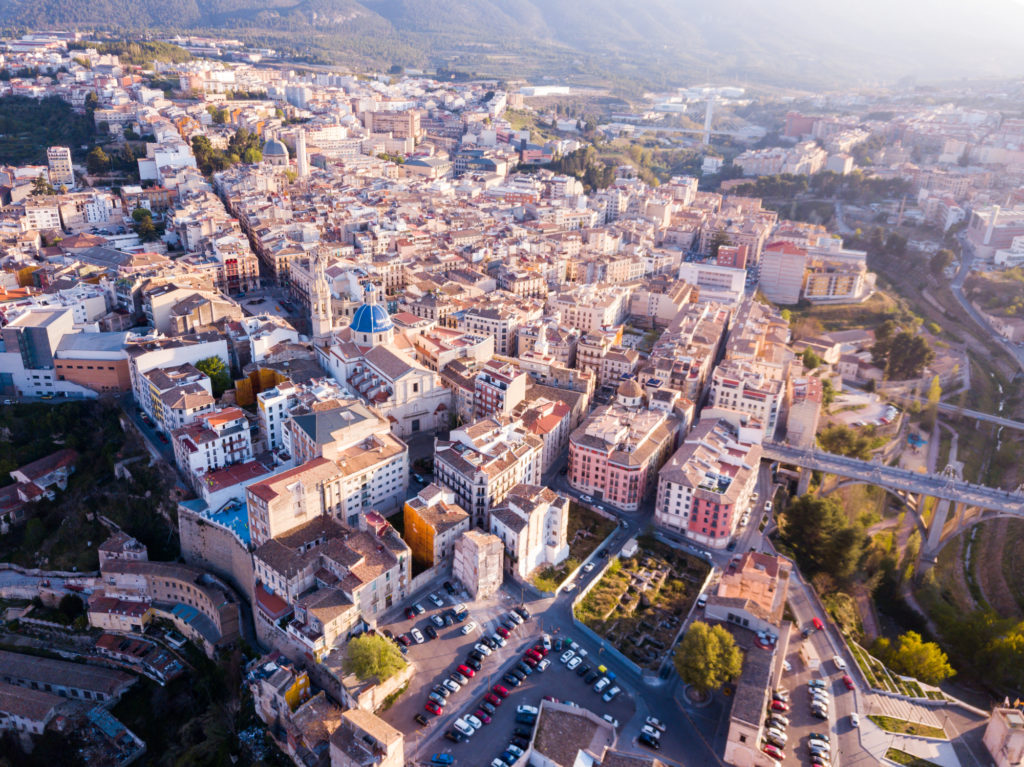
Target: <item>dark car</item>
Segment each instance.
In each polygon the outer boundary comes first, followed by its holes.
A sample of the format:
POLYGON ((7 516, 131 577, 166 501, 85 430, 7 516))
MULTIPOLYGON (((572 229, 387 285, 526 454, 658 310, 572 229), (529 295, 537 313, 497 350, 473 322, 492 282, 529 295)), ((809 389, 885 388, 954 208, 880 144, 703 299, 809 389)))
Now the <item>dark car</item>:
POLYGON ((492 650, 497 649, 498 644, 493 638, 489 636, 484 636, 481 641, 492 650))
POLYGON ((515 669, 523 672, 527 677, 533 673, 533 669, 525 663, 521 662, 516 665, 515 669))
POLYGON ((485 700, 480 703, 480 708, 486 712, 490 715, 494 715, 496 712, 496 706, 490 702, 485 700))
POLYGON ((475 671, 480 671, 482 667, 481 661, 471 657, 466 659, 465 665, 475 671))
POLYGON ((513 732, 513 736, 527 739, 532 736, 532 730, 524 727, 516 727, 513 732))
POLYGON ((511 669, 509 673, 521 681, 525 680, 529 674, 525 672, 517 666, 516 668, 511 669))
POLYGON ((525 620, 527 620, 532 616, 528 610, 525 606, 517 606, 512 609, 521 616, 525 620))
POLYGON ((512 744, 525 751, 529 745, 529 740, 525 738, 519 737, 514 737, 510 740, 512 744))
POLYGON ((424 630, 424 632, 429 639, 436 639, 438 635, 436 629, 431 625, 427 625, 424 630))
POLYGON ((591 684, 595 682, 601 675, 598 671, 591 671, 585 676, 584 681, 587 684, 591 684))
POLYGON ((514 674, 510 672, 503 676, 503 680, 509 685, 513 687, 518 687, 522 683, 522 679, 514 674))
POLYGON ((382 632, 383 635, 390 640, 394 640, 394 635, 391 631, 387 629, 383 629, 382 632))
POLYGON ((576 670, 576 674, 581 677, 583 677, 590 671, 590 667, 584 663, 576 670))
POLYGON ((416 614, 415 610, 410 606, 405 609, 405 617, 408 619, 413 619, 416 614))
POLYGON ((454 729, 451 729, 445 732, 445 737, 451 741, 457 743, 459 743, 466 740, 468 738, 464 734, 454 729))
POLYGON ((484 658, 484 654, 477 650, 474 649, 468 652, 468 657, 479 662, 482 662, 484 658))
POLYGON ((445 581, 443 586, 449 594, 454 594, 456 590, 452 583, 449 581, 445 581))
POLYGON ((646 733, 641 733, 638 738, 638 743, 654 750, 660 750, 661 745, 658 739, 652 737, 646 733))
POLYGON ((415 714, 414 720, 421 726, 425 726, 429 724, 429 720, 422 714, 415 714))
POLYGON ((531 670, 535 668, 539 662, 538 660, 529 656, 525 656, 522 662, 531 668, 531 670))
POLYGON ((157 436, 161 442, 165 443, 166 445, 169 441, 168 438, 166 434, 162 432, 157 432, 157 436))
POLYGON ((517 627, 516 623, 510 619, 505 619, 501 625, 510 631, 514 631, 517 627))
POLYGON ((468 618, 468 611, 464 611, 457 613, 455 616, 456 621, 460 623, 464 621, 468 618))

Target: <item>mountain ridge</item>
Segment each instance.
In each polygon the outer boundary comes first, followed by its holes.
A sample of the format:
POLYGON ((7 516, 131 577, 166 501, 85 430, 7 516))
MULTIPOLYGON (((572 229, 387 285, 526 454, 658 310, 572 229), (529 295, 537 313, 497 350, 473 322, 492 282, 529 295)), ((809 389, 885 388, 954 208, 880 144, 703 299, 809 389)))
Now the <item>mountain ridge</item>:
POLYGON ((449 66, 487 72, 503 60, 493 52, 473 50, 487 45, 520 58, 515 70, 533 76, 549 68, 558 77, 576 70, 602 70, 614 65, 624 71, 645 72, 652 86, 706 75, 785 84, 836 85, 911 76, 926 79, 987 76, 1016 76, 1024 72, 1024 5, 1012 0, 975 0, 966 11, 960 0, 862 0, 857 4, 822 4, 816 0, 718 0, 714 5, 688 0, 608 0, 8 0, 0 6, 0 23, 9 26, 234 34, 267 43, 286 42, 291 50, 370 65, 449 66), (581 57, 577 62, 559 60, 567 54, 581 57))

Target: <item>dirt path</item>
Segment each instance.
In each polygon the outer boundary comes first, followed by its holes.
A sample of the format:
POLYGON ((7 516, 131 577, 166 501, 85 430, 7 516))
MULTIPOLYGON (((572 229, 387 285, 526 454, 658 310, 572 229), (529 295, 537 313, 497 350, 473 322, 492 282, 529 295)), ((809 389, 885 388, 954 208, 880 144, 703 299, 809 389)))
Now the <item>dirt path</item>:
POLYGON ((979 587, 986 601, 1000 616, 1021 618, 1021 610, 1006 581, 1002 565, 1003 557, 1003 544, 1008 538, 1008 519, 998 519, 984 524, 975 541, 979 549, 975 557, 977 564, 976 575, 979 587))

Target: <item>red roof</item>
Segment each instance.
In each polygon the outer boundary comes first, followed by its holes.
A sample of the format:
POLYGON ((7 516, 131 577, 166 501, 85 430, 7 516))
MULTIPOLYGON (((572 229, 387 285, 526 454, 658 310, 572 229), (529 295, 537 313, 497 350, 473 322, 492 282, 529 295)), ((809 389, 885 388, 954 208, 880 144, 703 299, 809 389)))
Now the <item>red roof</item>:
POLYGON ((777 241, 766 246, 764 251, 768 251, 793 255, 806 255, 807 251, 787 241, 777 241))

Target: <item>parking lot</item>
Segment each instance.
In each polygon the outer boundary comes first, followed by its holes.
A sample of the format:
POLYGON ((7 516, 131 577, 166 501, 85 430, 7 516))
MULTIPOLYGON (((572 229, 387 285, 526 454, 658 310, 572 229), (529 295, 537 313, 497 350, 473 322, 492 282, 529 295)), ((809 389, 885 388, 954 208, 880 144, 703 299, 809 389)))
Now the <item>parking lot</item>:
POLYGON ((805 765, 809 763, 810 753, 809 749, 811 733, 828 735, 831 741, 833 764, 838 756, 838 743, 837 732, 851 729, 848 713, 852 708, 852 694, 842 680, 843 674, 836 668, 831 657, 821 657, 821 668, 815 672, 810 670, 800 661, 799 650, 801 643, 807 641, 794 629, 787 661, 791 664, 792 670, 783 674, 782 686, 789 691, 789 711, 784 713, 790 723, 785 731, 788 739, 784 749, 786 765, 805 765), (808 682, 812 680, 822 680, 829 703, 827 720, 819 719, 811 713, 811 698, 808 682))
MULTIPOLYGON (((560 660, 561 651, 551 650, 546 658, 550 663, 545 672, 534 670, 518 688, 507 683, 501 678, 523 658, 524 652, 538 642, 545 631, 542 618, 533 615, 510 633, 506 646, 497 648, 482 661, 482 667, 468 683, 449 697, 441 715, 436 717, 423 709, 431 689, 466 659, 468 653, 486 634, 490 636, 507 616, 512 607, 520 603, 519 596, 502 589, 491 601, 466 603, 469 615, 464 623, 438 630, 438 638, 410 646, 407 657, 416 663, 417 669, 408 689, 391 709, 380 713, 384 719, 405 733, 407 740, 406 751, 408 762, 427 762, 434 753, 451 754, 455 764, 488 764, 502 753, 519 725, 515 723, 516 707, 525 704, 537 706, 546 694, 563 701, 571 700, 599 714, 607 713, 624 726, 636 709, 631 690, 625 687, 613 701, 605 703, 575 671, 570 671, 560 660), (490 724, 486 724, 466 741, 456 744, 443 736, 457 718, 476 712, 485 696, 498 683, 511 691, 497 708, 490 724), (462 628, 471 621, 477 625, 467 636, 462 633, 462 628), (428 725, 422 726, 414 719, 419 713, 428 719, 428 725)), ((438 608, 427 599, 419 600, 425 611, 411 620, 405 619, 383 626, 398 635, 417 627, 422 632, 433 614, 443 613, 452 600, 446 598, 446 608, 438 608)), ((580 642, 589 652, 583 663, 593 669, 600 664, 599 650, 580 642)), ((564 635, 556 628, 548 627, 553 644, 564 635)))

